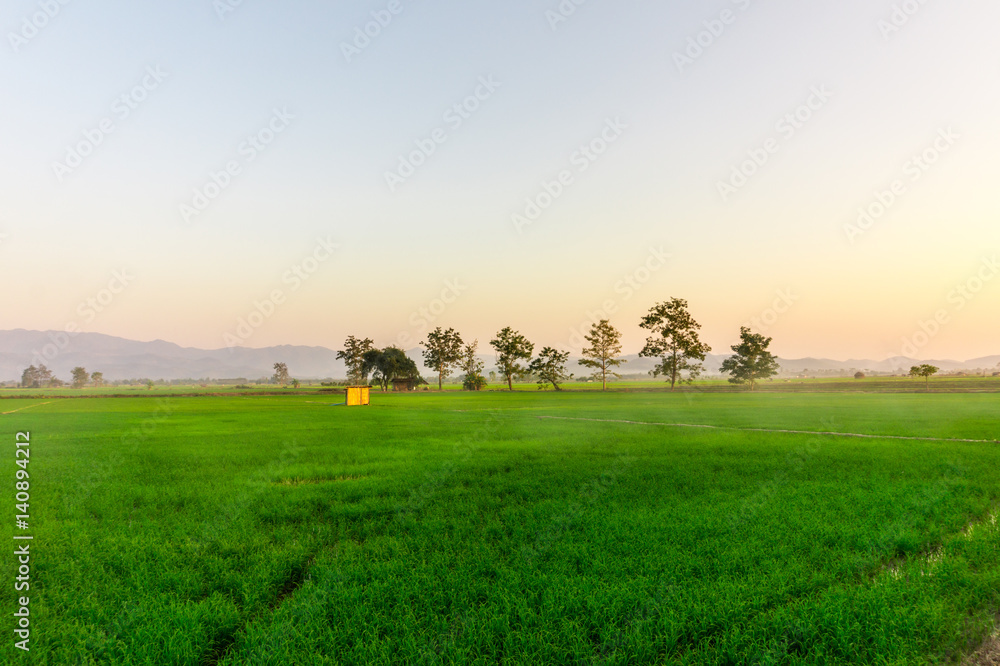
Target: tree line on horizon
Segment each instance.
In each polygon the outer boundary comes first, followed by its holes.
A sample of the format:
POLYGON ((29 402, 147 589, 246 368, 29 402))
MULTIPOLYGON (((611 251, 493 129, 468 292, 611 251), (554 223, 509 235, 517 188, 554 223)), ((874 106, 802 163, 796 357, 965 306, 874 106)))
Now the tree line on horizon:
MULTIPOLYGON (((22 372, 21 383, 21 388, 35 388, 52 387, 57 388, 67 384, 55 377, 52 371, 43 364, 38 366, 31 365, 22 372)), ((83 388, 90 382, 96 387, 105 387, 105 380, 102 372, 88 373, 85 368, 77 366, 71 372, 72 376, 71 387, 76 388, 83 388)))
MULTIPOLYGON (((678 384, 690 384, 704 372, 704 360, 712 348, 701 341, 698 332, 702 327, 690 314, 686 299, 673 298, 653 306, 638 325, 651 333, 638 356, 660 359, 650 374, 656 377, 665 376, 673 391, 678 384)), ((515 379, 536 378, 540 388, 549 386, 561 391, 560 385, 573 377, 566 367, 571 353, 545 345, 535 357, 535 345, 518 331, 504 326, 489 343, 496 353, 497 370, 512 392, 515 379)), ((426 384, 415 362, 394 344, 379 350, 370 338, 360 339, 351 334, 345 341, 343 350, 337 351, 336 358, 346 363, 349 384, 368 384, 369 378, 385 392, 393 382, 404 381, 415 385, 426 384)), ((439 327, 428 333, 426 341, 421 342, 424 365, 437 374, 439 390, 443 390, 444 379, 457 371, 462 373, 464 390, 479 391, 488 385, 483 373, 484 364, 478 357, 478 339, 466 344, 459 333, 452 328, 439 327)), ((734 354, 722 362, 721 371, 732 384, 746 384, 752 392, 759 382, 778 374, 779 367, 776 356, 769 351, 772 339, 743 326, 740 330, 740 342, 730 347, 734 354)), ((622 377, 615 370, 628 360, 621 357, 621 332, 605 318, 591 325, 579 364, 593 370, 591 377, 602 383, 602 390, 607 390, 607 379, 622 377)), ((22 372, 21 388, 60 387, 66 385, 44 365, 32 366, 22 372)), ((89 373, 82 366, 72 369, 72 387, 79 389, 90 383, 97 388, 106 385, 102 372, 89 373)), ((274 363, 273 384, 300 386, 299 380, 291 378, 286 363, 274 363)), ((928 378, 940 371, 935 365, 923 364, 910 368, 909 376, 928 378)), ((146 388, 152 388, 154 381, 146 380, 146 388)), ((863 372, 854 376, 864 378, 863 372)))
MULTIPOLYGON (((690 315, 686 299, 673 298, 665 302, 654 305, 638 326, 651 332, 639 356, 660 359, 651 372, 654 377, 665 376, 673 391, 678 384, 691 383, 704 372, 703 361, 712 348, 700 340, 698 332, 702 326, 690 315)), ((561 390, 561 384, 574 376, 565 368, 571 353, 545 345, 535 357, 535 346, 522 333, 504 326, 489 343, 496 353, 497 370, 512 392, 514 379, 536 377, 540 388, 550 385, 556 390, 561 390)), ((345 361, 349 383, 368 384, 369 377, 385 391, 391 382, 403 380, 425 383, 415 362, 394 345, 379 350, 370 338, 361 338, 351 335, 344 341, 344 349, 337 352, 336 359, 345 361)), ((428 333, 426 341, 421 342, 424 365, 437 375, 439 390, 443 390, 444 379, 459 370, 463 375, 463 390, 481 391, 488 384, 482 373, 484 363, 477 358, 478 339, 466 344, 459 333, 452 328, 439 327, 428 333)), ((723 362, 721 370, 733 384, 746 384, 754 391, 758 382, 776 375, 779 368, 776 356, 767 350, 773 338, 754 333, 747 327, 741 327, 739 343, 731 347, 734 354, 723 362)), ((602 390, 606 390, 608 378, 621 378, 615 369, 628 361, 621 356, 621 333, 606 318, 594 323, 584 338, 589 345, 583 349, 579 364, 592 369, 592 377, 602 383, 602 390)))

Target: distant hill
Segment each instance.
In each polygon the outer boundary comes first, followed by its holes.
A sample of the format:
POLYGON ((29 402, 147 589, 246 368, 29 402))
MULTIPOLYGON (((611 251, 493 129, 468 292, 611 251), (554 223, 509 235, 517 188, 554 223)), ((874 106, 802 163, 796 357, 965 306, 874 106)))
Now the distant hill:
POLYGON ((57 342, 68 343, 49 360, 41 359, 60 379, 68 380, 73 367, 81 366, 92 372, 101 370, 108 381, 146 377, 154 379, 217 378, 242 378, 254 379, 272 375, 274 362, 286 362, 293 376, 306 378, 342 377, 346 375, 343 362, 336 359, 336 352, 323 347, 281 346, 258 349, 241 348, 206 350, 184 347, 164 341, 141 342, 95 333, 80 333, 68 339, 58 332, 14 331, 0 331, 0 381, 19 380, 23 369, 38 361, 36 354, 58 350, 57 342))
MULTIPOLYGON (((60 379, 69 380, 72 368, 81 366, 92 372, 101 371, 109 381, 136 378, 169 379, 208 379, 244 378, 252 380, 273 375, 273 364, 278 361, 288 364, 291 375, 302 379, 345 378, 346 370, 343 362, 336 360, 336 351, 323 347, 285 345, 257 349, 241 348, 206 350, 184 347, 161 340, 143 342, 95 333, 81 333, 71 336, 59 332, 18 330, 0 331, 0 381, 17 381, 26 367, 39 362, 37 354, 48 355, 41 359, 60 379)), ((788 374, 840 372, 859 370, 878 372, 904 372, 915 364, 929 362, 947 371, 995 368, 1000 361, 1000 354, 962 362, 950 360, 921 361, 899 357, 876 361, 868 359, 840 361, 814 358, 794 359, 779 359, 783 372, 788 374)), ((655 366, 655 360, 632 354, 625 357, 628 361, 619 371, 625 374, 645 374, 655 366)), ((707 373, 717 374, 725 355, 708 354, 705 364, 707 373)), ((416 361, 426 379, 432 381, 431 372, 423 367, 420 348, 406 351, 416 361)), ((568 369, 578 376, 590 374, 590 370, 579 366, 573 358, 568 369)), ((496 365, 492 353, 480 355, 488 371, 496 365)))

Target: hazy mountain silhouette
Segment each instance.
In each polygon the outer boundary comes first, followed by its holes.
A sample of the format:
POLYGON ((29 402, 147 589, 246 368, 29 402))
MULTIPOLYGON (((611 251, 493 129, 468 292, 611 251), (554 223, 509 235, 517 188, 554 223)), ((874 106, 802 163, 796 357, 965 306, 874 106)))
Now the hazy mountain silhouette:
MULTIPOLYGON (((73 367, 82 366, 91 372, 102 371, 107 380, 138 378, 166 379, 245 378, 252 380, 273 375, 273 363, 286 362, 292 376, 304 379, 343 378, 346 374, 344 363, 337 360, 335 351, 324 347, 284 345, 257 349, 239 347, 208 350, 186 347, 160 340, 142 342, 96 333, 79 333, 72 336, 57 331, 32 331, 17 329, 0 332, 0 381, 19 380, 24 369, 32 364, 45 363, 60 379, 69 380, 73 367)), ((1000 361, 1000 354, 962 362, 951 360, 919 361, 911 358, 897 357, 878 361, 867 359, 840 361, 816 358, 780 359, 783 372, 792 374, 860 370, 887 372, 905 372, 912 365, 928 361, 946 371, 995 368, 1000 361)), ((656 364, 656 360, 632 355, 625 356, 630 361, 619 369, 624 374, 645 374, 656 364)), ((725 355, 708 354, 705 365, 708 373, 717 373, 725 355)), ((417 363, 428 380, 433 372, 424 368, 419 347, 406 351, 417 363)), ((487 372, 496 365, 489 346, 480 357, 485 363, 487 372)), ((579 376, 590 375, 590 370, 579 366, 571 359, 569 370, 579 376)))

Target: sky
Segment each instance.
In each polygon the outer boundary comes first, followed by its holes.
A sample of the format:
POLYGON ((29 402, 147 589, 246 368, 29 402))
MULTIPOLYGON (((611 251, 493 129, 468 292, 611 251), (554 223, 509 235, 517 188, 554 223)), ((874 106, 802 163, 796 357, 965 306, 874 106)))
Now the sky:
POLYGON ((207 348, 296 344, 338 348, 348 334, 411 348, 434 326, 453 327, 485 348, 497 330, 510 325, 535 342, 577 352, 590 321, 606 317, 622 331, 626 354, 640 350, 645 334, 638 321, 656 302, 683 297, 715 353, 726 353, 745 324, 773 338, 772 351, 783 357, 968 359, 1000 353, 1000 208, 995 181, 1000 150, 999 5, 991 0, 956 3, 910 0, 633 2, 628 0, 284 2, 237 0, 114 3, 9 0, 0 19, 0 201, 0 329, 79 330, 207 348))

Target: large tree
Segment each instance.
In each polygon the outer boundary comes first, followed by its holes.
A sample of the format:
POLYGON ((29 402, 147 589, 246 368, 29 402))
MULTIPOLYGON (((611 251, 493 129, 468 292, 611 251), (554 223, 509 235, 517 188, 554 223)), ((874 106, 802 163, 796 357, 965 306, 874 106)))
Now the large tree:
POLYGON ((749 384, 751 392, 755 389, 757 381, 771 377, 778 373, 779 365, 776 357, 767 350, 773 338, 754 333, 747 327, 741 327, 741 342, 731 347, 735 355, 725 360, 721 367, 722 374, 730 374, 729 382, 735 384, 749 384))
POLYGON ((924 364, 917 366, 912 366, 908 374, 915 377, 919 376, 925 378, 925 388, 929 389, 929 377, 939 372, 939 368, 929 364, 924 364))
POLYGON ((572 374, 566 373, 566 366, 569 356, 569 352, 561 352, 551 347, 544 347, 537 358, 533 360, 529 366, 529 371, 537 377, 540 386, 551 383, 556 390, 561 390, 559 383, 571 378, 572 374))
POLYGON ((668 301, 654 305, 640 323, 641 327, 654 333, 647 340, 645 346, 639 355, 645 357, 660 358, 661 362, 650 372, 656 377, 662 374, 668 378, 673 391, 677 383, 689 383, 698 377, 704 370, 703 362, 707 353, 711 351, 711 347, 701 342, 698 335, 701 326, 689 313, 687 300, 672 298, 668 301))
POLYGON ((463 386, 465 390, 476 391, 480 391, 488 384, 482 374, 484 363, 479 359, 477 354, 478 346, 478 340, 475 340, 463 348, 461 363, 461 369, 464 373, 463 386))
POLYGON ((349 383, 360 384, 367 384, 367 373, 364 358, 364 354, 374 349, 373 339, 359 339, 352 335, 345 340, 344 349, 336 353, 336 359, 345 361, 349 383))
POLYGON ((104 376, 102 372, 95 372, 91 374, 91 379, 95 387, 102 387, 105 385, 104 376))
POLYGON ((404 351, 394 346, 390 346, 382 350, 372 349, 365 352, 363 358, 363 371, 365 376, 372 372, 372 378, 384 391, 388 391, 389 385, 393 380, 412 379, 418 384, 425 383, 420 374, 416 363, 406 355, 404 351))
POLYGON ((290 377, 287 364, 280 362, 274 364, 275 373, 272 378, 273 383, 279 384, 283 387, 289 383, 290 377))
POLYGON ((505 327, 497 333, 497 337, 491 341, 491 345, 495 350, 497 355, 496 359, 499 370, 508 383, 509 390, 513 391, 513 378, 523 374, 527 371, 526 367, 521 365, 520 361, 528 361, 533 356, 534 345, 522 335, 509 327, 505 327))
POLYGON ((21 388, 40 388, 39 370, 33 364, 23 371, 21 381, 21 388))
POLYGON ((44 364, 40 364, 37 368, 33 365, 24 370, 22 374, 21 386, 24 388, 41 388, 55 385, 54 382, 62 383, 55 379, 52 372, 44 364))
POLYGON ((88 383, 90 376, 86 369, 78 366, 72 369, 72 387, 76 389, 83 388, 88 383))
POLYGON ((438 374, 439 382, 439 390, 443 390, 443 378, 451 374, 453 368, 459 364, 462 358, 463 344, 461 336, 452 327, 445 331, 440 326, 428 334, 426 343, 421 343, 427 348, 422 351, 425 366, 433 370, 438 374))
POLYGON ((589 335, 583 337, 592 345, 582 350, 583 358, 579 361, 579 365, 594 369, 593 377, 602 381, 602 390, 606 390, 607 379, 609 375, 616 378, 620 378, 619 374, 610 370, 628 361, 617 357, 622 352, 622 347, 620 343, 621 333, 610 324, 609 320, 604 319, 597 323, 593 324, 589 335))

